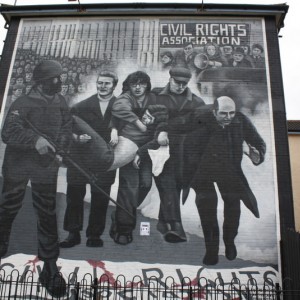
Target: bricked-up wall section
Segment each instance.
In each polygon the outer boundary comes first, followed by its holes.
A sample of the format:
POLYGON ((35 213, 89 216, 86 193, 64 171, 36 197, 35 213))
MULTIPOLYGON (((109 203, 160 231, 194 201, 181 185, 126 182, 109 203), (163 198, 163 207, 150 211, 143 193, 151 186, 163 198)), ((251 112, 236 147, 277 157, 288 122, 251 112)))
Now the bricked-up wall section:
MULTIPOLYGON (((56 192, 57 238, 62 243, 60 249, 54 244, 53 249, 60 251, 57 263, 64 276, 75 271, 80 278, 89 271, 94 277, 106 273, 113 284, 118 274, 123 274, 128 278, 138 274, 145 282, 153 275, 165 280, 169 276, 174 277, 177 284, 185 275, 191 278, 209 277, 213 280, 219 276, 229 282, 235 276, 247 280, 252 277, 260 282, 267 277, 277 282, 280 278, 280 230, 294 225, 294 219, 282 77, 276 23, 272 17, 147 17, 128 16, 120 19, 105 17, 43 18, 21 19, 12 19, 3 52, 0 73, 0 93, 3 99, 2 115, 6 117, 0 148, 2 165, 5 148, 14 157, 1 179, 6 188, 7 174, 17 169, 17 177, 31 171, 29 178, 38 182, 45 175, 37 160, 24 169, 22 164, 31 157, 24 149, 22 133, 39 134, 26 120, 30 120, 40 131, 48 136, 72 115, 78 117, 70 128, 74 132, 70 154, 88 173, 102 173, 97 182, 122 208, 111 203, 106 207, 106 199, 96 186, 90 187, 85 177, 68 165, 68 177, 66 166, 59 168, 56 192), (31 82, 17 82, 18 72, 32 73, 40 79, 35 72, 37 65, 48 60, 58 61, 63 70, 61 92, 70 110, 60 119, 62 109, 43 115, 44 110, 36 111, 37 95, 48 90, 31 82), (156 141, 159 130, 169 131, 169 158, 161 170, 168 148, 162 147, 149 158, 143 146, 158 148, 156 141), (154 125, 147 128, 148 137, 132 122, 142 118, 146 109, 156 117, 154 125), (110 117, 111 109, 119 132, 118 145, 110 149, 105 142, 111 141, 110 117), (225 53, 230 46, 236 56, 244 56, 244 62, 236 62, 225 53), (69 231, 80 231, 81 240, 77 237, 70 243, 65 240, 69 231), (140 170, 131 166, 138 147, 141 160, 140 170), (98 99, 113 91, 114 96, 107 107, 98 99), (263 55, 258 62, 252 57, 255 45, 263 55), (148 193, 141 205, 135 210, 143 191, 148 193), (88 143, 82 143, 84 133, 92 137, 88 143), (14 93, 24 84, 23 96, 14 93), (115 87, 112 73, 117 74, 119 81, 115 87), (121 167, 116 174, 106 170, 121 167), (221 112, 230 114, 224 122, 221 112), (219 108, 211 105, 219 98, 219 108), (20 133, 18 140, 11 141, 16 133, 20 133), (124 207, 133 214, 134 219, 124 211, 124 207), (169 114, 168 125, 165 118, 165 111, 169 114), (79 205, 71 206, 77 198, 79 205), (121 91, 129 86, 126 95, 121 91), (154 140, 151 145, 145 143, 154 140)), ((52 241, 46 233, 37 233, 36 228, 41 222, 33 210, 31 193, 36 187, 31 184, 27 188, 22 207, 13 223, 7 253, 0 259, 4 267, 17 267, 21 273, 27 268, 41 270, 43 263, 34 258, 38 254, 43 260, 44 245, 52 241)), ((5 231, 10 208, 2 195, 0 215, 0 231, 5 231)), ((28 149, 37 155, 35 144, 31 144, 28 149)), ((43 206, 42 200, 36 207, 38 212, 43 206)), ((54 101, 63 101, 60 96, 54 101)))

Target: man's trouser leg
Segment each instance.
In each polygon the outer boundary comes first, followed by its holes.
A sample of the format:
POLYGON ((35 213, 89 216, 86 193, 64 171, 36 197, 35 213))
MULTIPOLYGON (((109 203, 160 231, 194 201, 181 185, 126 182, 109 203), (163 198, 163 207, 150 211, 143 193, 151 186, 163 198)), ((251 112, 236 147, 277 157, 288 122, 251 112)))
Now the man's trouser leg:
POLYGON ((31 182, 33 205, 37 215, 37 227, 38 249, 38 256, 44 263, 43 269, 39 276, 39 280, 42 286, 44 286, 50 295, 58 298, 63 297, 66 293, 66 282, 58 270, 56 263, 59 253, 59 251, 56 211, 56 180, 52 183, 44 184, 31 182))
POLYGON ((22 202, 24 198, 28 181, 28 180, 13 181, 8 179, 4 175, 3 181, 2 196, 0 202, 0 258, 4 256, 7 252, 11 230, 12 225, 15 218, 22 205, 22 202))
POLYGON ((178 188, 176 180, 175 167, 175 163, 173 160, 169 159, 166 163, 164 167, 163 171, 159 176, 155 177, 156 184, 160 197, 160 205, 159 220, 166 223, 175 222, 181 222, 180 201, 180 188, 178 188))
POLYGON ((37 231, 38 245, 38 255, 41 260, 45 261, 50 260, 57 259, 59 254, 58 235, 57 229, 56 206, 56 181, 51 184, 31 183, 32 189, 32 193, 33 205, 37 215, 38 221, 37 231))
POLYGON ((136 227, 136 215, 137 207, 141 204, 151 188, 152 182, 152 163, 150 158, 142 161, 139 169, 134 168, 131 162, 123 167, 119 171, 119 188, 118 192, 117 201, 120 205, 129 211, 135 218, 133 218, 124 210, 117 206, 116 211, 116 229, 117 233, 124 234, 131 234, 136 227))
POLYGON ((205 240, 206 252, 211 254, 212 257, 218 255, 219 247, 219 229, 217 215, 217 206, 218 200, 214 185, 214 183, 210 181, 207 181, 200 184, 200 188, 196 192, 196 204, 199 214, 205 240))
POLYGON ((183 228, 181 219, 180 202, 180 193, 181 189, 177 183, 175 163, 174 156, 173 159, 168 161, 167 162, 162 173, 157 177, 155 179, 156 184, 160 197, 160 202, 159 221, 157 225, 157 230, 164 235, 164 239, 168 242, 173 243, 184 242, 187 240, 186 235, 183 228))
POLYGON ((224 212, 223 235, 223 239, 226 247, 234 244, 234 240, 238 233, 239 222, 240 216, 240 202, 239 195, 236 194, 235 191, 229 191, 230 185, 225 183, 223 184, 218 184, 219 189, 224 202, 224 212))
POLYGON ((83 202, 86 192, 86 184, 77 185, 73 184, 68 184, 67 187, 67 193, 66 195, 67 205, 64 218, 64 230, 71 232, 78 232, 82 230, 83 226, 83 221, 84 211, 83 202))
POLYGON ((147 156, 141 161, 140 165, 139 174, 139 193, 137 207, 142 203, 148 194, 151 188, 152 184, 152 162, 149 156, 147 156))
MULTIPOLYGON (((89 217, 88 226, 86 232, 86 236, 89 237, 100 237, 102 234, 105 228, 107 209, 108 209, 109 199, 95 188, 91 184, 91 203, 89 217)), ((99 185, 103 190, 103 191, 109 195, 110 195, 111 188, 111 184, 109 183, 104 184, 99 183, 99 185)))
MULTIPOLYGON (((117 202, 134 216, 136 217, 136 209, 138 205, 139 189, 139 170, 134 168, 131 162, 119 169, 119 186, 117 198, 117 202)), ((129 215, 122 209, 117 206, 116 209, 116 229, 118 233, 131 233, 134 229, 136 225, 136 219, 129 215)))

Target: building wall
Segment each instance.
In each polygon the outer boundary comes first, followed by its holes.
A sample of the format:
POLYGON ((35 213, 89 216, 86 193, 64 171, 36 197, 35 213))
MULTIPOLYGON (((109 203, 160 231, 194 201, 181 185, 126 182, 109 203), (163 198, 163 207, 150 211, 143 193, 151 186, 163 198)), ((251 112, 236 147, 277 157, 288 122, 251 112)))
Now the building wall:
POLYGON ((300 163, 298 157, 299 157, 300 141, 300 135, 298 134, 289 133, 289 141, 290 155, 291 169, 293 192, 294 205, 295 223, 295 227, 298 232, 300 231, 300 189, 299 185, 300 173, 300 163))
MULTIPOLYGON (((66 71, 72 70, 75 74, 82 66, 92 65, 92 73, 80 74, 77 94, 65 96, 70 107, 97 93, 96 82, 98 73, 104 70, 114 71, 120 79, 114 92, 117 97, 122 93, 122 84, 130 73, 141 70, 149 75, 153 89, 168 87, 171 66, 164 65, 161 58, 168 50, 174 58, 181 59, 186 41, 194 42, 194 53, 197 58, 190 64, 174 63, 171 67, 187 68, 192 74, 187 86, 199 102, 204 100, 206 116, 210 121, 203 121, 205 125, 189 130, 185 154, 174 162, 177 170, 183 168, 181 180, 186 179, 196 169, 208 179, 212 171, 216 177, 210 181, 213 192, 204 192, 206 201, 217 201, 217 217, 220 234, 218 264, 209 267, 203 263, 205 244, 202 225, 196 204, 196 187, 190 189, 187 200, 177 197, 187 241, 180 243, 170 243, 157 229, 160 207, 160 196, 154 179, 149 193, 137 211, 137 224, 133 234, 133 242, 125 246, 115 243, 110 237, 111 216, 116 205, 109 205, 105 230, 103 234, 104 248, 86 248, 85 230, 87 226, 91 196, 88 184, 84 204, 84 219, 81 244, 71 249, 60 249, 59 265, 64 276, 75 271, 81 279, 86 272, 98 276, 106 273, 114 283, 118 275, 123 274, 127 277, 138 275, 146 281, 153 275, 165 280, 169 276, 175 278, 176 283, 186 276, 196 280, 203 276, 213 280, 222 277, 229 283, 236 275, 245 281, 252 277, 259 282, 268 277, 275 281, 280 280, 280 253, 279 246, 281 218, 281 209, 286 206, 281 199, 290 195, 286 184, 284 194, 281 188, 282 170, 287 171, 286 163, 281 157, 283 148, 287 146, 282 119, 284 108, 280 72, 274 72, 274 66, 278 69, 278 45, 271 44, 278 38, 273 20, 261 18, 217 17, 133 17, 128 16, 118 19, 106 17, 42 18, 21 19, 18 30, 16 43, 11 58, 10 71, 4 93, 2 116, 3 123, 10 107, 14 107, 13 89, 19 64, 29 63, 33 69, 41 60, 56 59, 66 71), (221 129, 214 117, 211 105, 220 95, 234 98, 237 111, 244 116, 244 121, 237 119, 233 124, 238 127, 244 143, 239 145, 238 153, 243 154, 238 170, 227 162, 239 155, 224 147, 233 141, 229 132, 223 142, 211 137, 203 142, 208 144, 211 150, 206 155, 216 152, 219 164, 213 159, 209 163, 197 152, 204 145, 198 142, 216 128, 221 129), (220 51, 221 56, 225 55, 225 45, 245 48, 244 56, 250 62, 251 47, 258 42, 263 50, 261 67, 249 64, 247 68, 237 68, 224 62, 219 68, 208 66, 207 61, 217 61, 217 57, 209 59, 205 49, 212 41, 220 51), (236 243, 238 255, 236 259, 231 261, 226 258, 223 236, 224 203, 239 198, 241 213, 236 243), (258 142, 253 136, 260 138, 261 163, 257 165, 249 159, 250 148, 258 142), (253 213, 256 200, 260 216, 253 213), (221 186, 220 178, 229 185, 221 186)), ((36 243, 36 216, 32 209, 31 189, 30 184, 24 200, 24 206, 15 221, 11 236, 8 253, 1 262, 8 268, 17 267, 22 273, 26 267, 35 267, 36 243)), ((58 239, 62 240, 68 235, 63 226, 66 207, 66 167, 59 168, 57 190, 58 239)), ((117 175, 110 194, 113 199, 117 199, 119 183, 117 175)), ((194 109, 179 112, 168 107, 170 115, 175 114, 184 115, 193 113, 194 109)), ((2 162, 6 145, 2 141, 0 150, 2 162)), ((169 172, 171 192, 177 188, 171 185, 174 172, 169 172)), ((166 153, 158 156, 158 167, 166 153)), ((82 152, 82 156, 88 158, 90 153, 82 152)), ((39 271, 42 263, 36 264, 39 271)), ((182 103, 189 103, 185 97, 182 103)), ((153 165, 157 162, 153 157, 153 165)))

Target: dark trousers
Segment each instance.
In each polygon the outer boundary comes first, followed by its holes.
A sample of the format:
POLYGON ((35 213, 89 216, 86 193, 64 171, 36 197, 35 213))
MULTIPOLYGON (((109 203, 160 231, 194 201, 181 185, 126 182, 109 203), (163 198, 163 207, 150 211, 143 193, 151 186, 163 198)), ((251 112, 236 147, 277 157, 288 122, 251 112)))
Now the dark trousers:
MULTIPOLYGON (((213 181, 208 181, 201 182, 201 183, 196 191, 196 205, 199 213, 206 246, 206 250, 214 253, 218 253, 219 247, 219 228, 217 216, 217 210, 218 198, 213 181)), ((225 246, 234 243, 234 240, 238 233, 240 214, 240 199, 234 190, 230 190, 230 183, 226 180, 216 182, 224 203, 224 212, 223 235, 225 246)))
MULTIPOLYGON (((84 199, 86 192, 86 184, 68 184, 67 189, 67 206, 64 219, 64 229, 70 232, 81 231, 83 228, 84 206, 84 199)), ((92 184, 91 186, 91 203, 89 216, 88 225, 86 232, 87 237, 94 236, 92 237, 97 237, 101 236, 105 228, 107 210, 109 202, 109 199, 95 188, 92 184)), ((111 190, 111 186, 112 182, 107 184, 98 184, 109 196, 111 190)))
POLYGON ((178 162, 176 162, 176 158, 171 156, 167 162, 165 163, 164 168, 161 174, 157 177, 155 177, 155 182, 159 193, 160 199, 160 203, 159 220, 167 223, 174 222, 181 222, 180 201, 180 196, 181 188, 178 183, 178 180, 176 176, 177 172, 177 167, 178 162))
MULTIPOLYGON (((56 210, 56 181, 50 184, 44 184, 32 182, 31 183, 33 206, 38 219, 37 226, 38 252, 38 257, 42 260, 57 259, 59 252, 57 227, 56 210)), ((29 179, 17 180, 6 179, 4 175, 3 182, 2 197, 0 203, 0 241, 3 253, 7 251, 8 243, 13 222, 21 207, 25 195, 27 183, 28 183, 29 179)))
MULTIPOLYGON (((136 211, 137 207, 141 204, 147 195, 151 188, 152 182, 152 160, 148 156, 141 161, 139 170, 134 168, 131 162, 119 169, 119 186, 117 200, 118 203, 125 208, 130 212, 136 217, 136 211)), ((117 232, 122 233, 127 233, 131 232, 135 229, 136 223, 136 218, 133 218, 130 216, 123 210, 117 206, 116 211, 116 220, 117 232)))

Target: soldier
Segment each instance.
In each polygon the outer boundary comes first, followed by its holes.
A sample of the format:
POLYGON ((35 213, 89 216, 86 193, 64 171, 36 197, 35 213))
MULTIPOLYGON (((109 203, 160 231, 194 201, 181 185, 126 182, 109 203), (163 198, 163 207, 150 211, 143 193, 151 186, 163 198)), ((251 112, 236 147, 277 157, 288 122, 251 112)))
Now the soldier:
POLYGON ((62 68, 58 61, 43 61, 34 68, 33 77, 35 84, 28 95, 21 96, 13 102, 3 125, 2 138, 6 146, 5 154, 2 168, 3 180, 2 197, 0 203, 0 257, 6 256, 12 224, 22 204, 28 182, 31 181, 32 199, 37 218, 38 258, 45 262, 40 277, 40 281, 50 294, 58 298, 66 293, 66 284, 57 267, 56 262, 59 255, 59 250, 56 211, 56 199, 57 177, 59 165, 57 159, 56 150, 48 138, 62 149, 67 148, 71 137, 71 116, 64 98, 58 94, 60 90, 60 76, 62 68))

